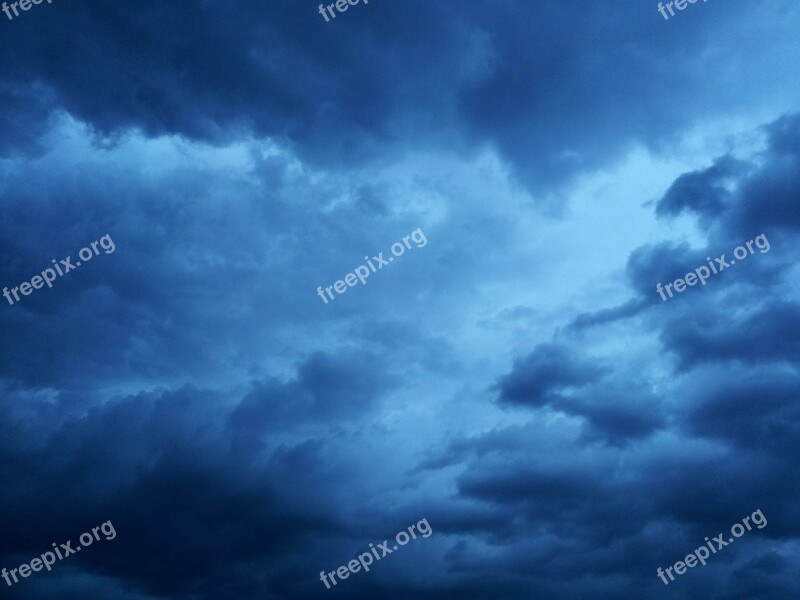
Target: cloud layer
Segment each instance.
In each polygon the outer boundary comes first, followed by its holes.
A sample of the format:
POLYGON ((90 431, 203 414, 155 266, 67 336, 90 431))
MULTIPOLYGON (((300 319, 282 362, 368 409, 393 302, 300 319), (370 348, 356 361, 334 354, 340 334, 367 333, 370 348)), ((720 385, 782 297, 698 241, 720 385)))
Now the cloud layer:
POLYGON ((791 1, 696 4, 666 23, 650 3, 518 2, 445 4, 368 2, 326 24, 312 3, 98 2, 82 5, 55 0, 2 23, 0 150, 0 285, 14 288, 108 233, 116 248, 0 310, 0 567, 11 569, 110 519, 118 537, 15 584, 8 594, 30 600, 93 596, 130 600, 258 598, 516 599, 527 598, 788 598, 797 596, 800 402, 800 308, 795 257, 800 249, 800 93, 797 80, 799 11, 791 1), (419 227, 429 242, 326 305, 315 293, 419 227), (434 531, 328 591, 318 578, 423 517, 434 531), (769 521, 666 587, 655 574, 759 508, 769 521), (763 233, 771 246, 664 303, 655 290, 763 233))

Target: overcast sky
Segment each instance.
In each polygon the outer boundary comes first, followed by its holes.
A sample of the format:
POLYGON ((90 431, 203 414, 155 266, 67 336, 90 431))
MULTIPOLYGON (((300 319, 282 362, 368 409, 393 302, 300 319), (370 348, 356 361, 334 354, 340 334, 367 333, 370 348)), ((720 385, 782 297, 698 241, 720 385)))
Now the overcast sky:
POLYGON ((14 288, 107 234, 115 246, 12 304, 0 297, 0 568, 12 569, 110 519, 118 535, 9 586, 0 579, 4 597, 32 600, 317 600, 723 599, 786 600, 800 594, 800 267, 800 6, 793 0, 710 0, 689 5, 665 21, 653 0, 437 0, 369 0, 327 21, 308 0, 52 1, 0 18, 0 287, 14 288), (328 590, 319 578, 424 517, 434 531, 328 590), (768 521, 666 586, 656 574, 760 508, 768 521), (663 302, 656 289, 763 234, 770 245, 663 302), (326 304, 317 293, 419 229, 426 239, 326 304))

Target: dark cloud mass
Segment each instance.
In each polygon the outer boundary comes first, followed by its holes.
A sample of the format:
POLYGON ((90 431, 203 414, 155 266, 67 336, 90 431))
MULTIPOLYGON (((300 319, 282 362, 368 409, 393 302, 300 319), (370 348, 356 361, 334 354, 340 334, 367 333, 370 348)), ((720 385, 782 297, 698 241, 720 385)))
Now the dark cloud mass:
POLYGON ((0 17, 0 286, 7 294, 0 299, 0 570, 17 570, 18 583, 0 583, 8 598, 146 600, 384 598, 388 600, 655 599, 784 600, 798 597, 800 559, 800 302, 797 257, 800 250, 800 9, 791 0, 694 2, 665 20, 651 1, 360 2, 326 22, 315 3, 290 1, 46 1, 0 17), (758 509, 767 521, 666 585, 657 574, 758 509), (432 530, 326 590, 319 571, 331 572, 425 518, 432 530), (707 281, 663 300, 656 289, 761 236, 766 243, 707 281), (19 566, 109 520, 117 533, 24 578, 19 566), (66 257, 82 265, 39 286, 34 279, 66 257), (114 242, 86 259, 103 235, 114 242), (360 267, 368 271, 364 283, 347 278, 360 267))
POLYGON ((499 385, 501 400, 508 403, 525 404, 540 406, 547 403, 550 394, 566 388, 581 387, 600 378, 604 370, 590 362, 571 355, 567 349, 554 344, 546 344, 536 348, 533 353, 515 362, 513 372, 502 378, 499 385))

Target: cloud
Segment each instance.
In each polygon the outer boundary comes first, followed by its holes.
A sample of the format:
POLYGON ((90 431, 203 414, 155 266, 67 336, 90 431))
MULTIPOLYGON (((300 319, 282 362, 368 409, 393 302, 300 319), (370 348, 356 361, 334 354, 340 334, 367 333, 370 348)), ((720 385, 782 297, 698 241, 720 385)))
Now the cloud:
MULTIPOLYGON (((783 70, 771 60, 779 43, 770 37, 737 52, 712 51, 734 30, 764 36, 767 20, 760 6, 743 11, 723 6, 707 6, 681 22, 681 28, 666 27, 656 12, 630 1, 618 10, 580 3, 533 7, 506 0, 487 10, 480 4, 461 5, 457 11, 428 4, 365 6, 332 23, 325 23, 312 6, 302 8, 240 1, 226 10, 179 0, 168 5, 148 0, 133 9, 106 2, 91 6, 53 6, 9 27, 0 48, 6 54, 23 47, 3 78, 7 86, 24 86, 39 80, 51 107, 59 106, 106 135, 136 127, 149 135, 176 134, 204 141, 222 141, 242 131, 288 141, 300 156, 317 164, 338 167, 371 161, 419 143, 471 154, 476 146, 496 147, 512 166, 515 177, 538 195, 586 170, 601 167, 621 157, 635 142, 663 149, 681 128, 717 114, 722 107, 709 108, 702 99, 725 85, 728 112, 743 107, 757 84, 761 98, 781 98, 788 90, 771 79, 755 84, 748 78, 724 78, 728 68, 783 70), (92 37, 67 33, 90 30, 92 37), (93 88, 96 80, 105 82, 101 91, 93 88)), ((798 56, 789 46, 778 46, 788 65, 798 56)))
POLYGON ((677 178, 657 204, 655 212, 659 215, 665 215, 676 216, 685 210, 701 215, 708 221, 713 220, 715 215, 720 215, 725 209, 730 201, 731 192, 728 188, 733 180, 747 168, 746 164, 729 156, 723 156, 716 160, 712 166, 706 169, 685 174, 677 178))
POLYGON ((547 404, 551 393, 569 388, 580 387, 599 379, 603 373, 603 369, 573 355, 564 347, 554 344, 544 344, 539 346, 528 356, 516 360, 513 369, 497 383, 500 393, 500 401, 508 404, 527 405, 535 407, 547 404))
POLYGON ((797 6, 787 0, 768 6, 697 5, 665 24, 652 5, 572 2, 534 6, 520 2, 443 4, 371 2, 327 24, 312 5, 239 1, 224 5, 145 0, 133 6, 102 0, 90 5, 45 4, 4 25, 0 48, 8 59, 0 84, 8 108, 0 119, 1 284, 14 286, 108 232, 117 249, 0 312, 0 512, 0 561, 9 569, 109 519, 119 536, 13 588, 22 598, 319 598, 319 576, 424 516, 435 530, 332 593, 354 598, 647 598, 670 594, 654 573, 759 507, 770 522, 676 584, 686 597, 796 597, 798 374, 796 259, 798 224, 797 6), (430 242, 327 306, 314 293, 419 226, 430 242), (764 232, 773 248, 665 303, 654 288, 764 232))

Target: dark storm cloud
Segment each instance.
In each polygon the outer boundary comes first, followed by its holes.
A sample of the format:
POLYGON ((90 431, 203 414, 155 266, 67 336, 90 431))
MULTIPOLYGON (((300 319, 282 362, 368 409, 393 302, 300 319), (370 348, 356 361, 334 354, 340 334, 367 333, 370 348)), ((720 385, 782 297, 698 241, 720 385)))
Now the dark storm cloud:
MULTIPOLYGON (((377 228, 373 215, 358 215, 351 207, 325 214, 315 213, 314 200, 325 192, 307 191, 307 204, 298 204, 286 176, 287 158, 261 159, 239 179, 187 159, 163 158, 164 171, 138 169, 152 157, 135 147, 140 140, 127 141, 115 149, 84 156, 85 147, 76 152, 68 143, 35 160, 17 162, 7 166, 3 195, 5 223, 14 224, 0 231, 0 287, 14 288, 51 265, 51 260, 71 256, 74 264, 79 249, 108 233, 116 246, 113 253, 104 253, 55 281, 52 289, 39 289, 12 306, 4 298, 0 321, 9 342, 0 348, 0 376, 37 386, 82 387, 90 381, 120 380, 124 376, 160 383, 182 382, 187 372, 195 376, 235 363, 246 368, 256 361, 243 347, 245 337, 258 349, 286 326, 289 312, 302 322, 327 316, 308 309, 322 304, 313 289, 332 273, 339 275, 378 243, 361 238, 342 241, 343 224, 370 219, 369 235, 384 242, 397 234, 397 221, 388 215, 377 228), (353 247, 346 262, 330 248, 353 247)), ((207 161, 219 160, 208 147, 194 150, 207 161)), ((355 385, 372 377, 373 365, 355 380, 355 385)), ((364 363, 380 363, 379 359, 363 357, 364 363)), ((320 348, 302 349, 306 357, 320 348)), ((58 131, 75 132, 68 123, 58 131)))
POLYGON ((745 235, 750 231, 765 231, 775 234, 795 236, 800 226, 800 145, 800 112, 784 116, 766 127, 768 147, 758 158, 763 165, 748 177, 742 178, 738 201, 730 212, 725 215, 725 227, 731 231, 732 235, 745 235))
MULTIPOLYGON (((5 342, 0 357, 3 402, 0 447, 3 480, 8 487, 0 502, 0 510, 20 518, 2 523, 2 564, 10 569, 48 549, 52 541, 72 539, 88 528, 111 518, 119 534, 107 550, 88 553, 53 578, 20 589, 43 600, 99 588, 111 595, 120 585, 156 597, 313 597, 319 582, 308 575, 362 542, 366 534, 355 534, 333 498, 351 485, 334 438, 350 423, 366 417, 394 380, 376 353, 338 351, 334 357, 313 343, 289 375, 278 377, 253 368, 255 383, 238 392, 209 391, 191 386, 110 399, 107 386, 140 389, 141 381, 190 381, 203 371, 224 371, 229 359, 253 365, 242 342, 245 329, 264 345, 259 326, 273 322, 281 299, 271 284, 266 293, 242 291, 263 286, 263 277, 253 277, 256 265, 275 270, 270 278, 278 287, 291 278, 292 268, 280 260, 264 261, 261 253, 278 253, 284 226, 301 233, 310 220, 285 211, 276 199, 267 219, 245 199, 260 194, 261 186, 221 183, 216 175, 193 168, 167 170, 164 176, 142 175, 134 181, 125 173, 138 159, 120 150, 113 165, 97 163, 94 175, 70 178, 46 156, 6 179, 5 214, 13 224, 0 234, 4 284, 15 285, 37 273, 53 257, 71 255, 100 234, 110 232, 117 250, 99 257, 0 313, 5 342), (239 210, 212 201, 213 193, 238 194, 239 210)), ((257 183, 281 181, 285 164, 257 183)), ((297 292, 285 293, 285 301, 297 306, 297 292)), ((308 304, 318 302, 308 286, 308 304)), ((302 253, 296 263, 310 262, 302 253)))
POLYGON ((667 242, 650 247, 649 246, 636 249, 629 257, 626 267, 626 272, 634 287, 643 296, 655 300, 661 300, 653 292, 655 288, 655 282, 668 282, 685 275, 690 265, 702 264, 704 260, 700 257, 702 251, 692 252, 686 243, 678 244, 667 242))
MULTIPOLYGON (((800 381, 797 370, 800 315, 789 272, 796 262, 798 243, 795 223, 798 212, 797 157, 800 135, 795 116, 787 116, 766 127, 767 147, 749 162, 722 156, 710 166, 678 177, 655 208, 666 219, 684 213, 696 215, 708 229, 708 246, 696 249, 681 241, 642 246, 631 253, 625 270, 635 296, 619 306, 579 315, 557 344, 538 345, 531 354, 515 360, 511 372, 497 381, 501 404, 531 407, 529 424, 495 430, 473 439, 455 440, 419 466, 423 469, 463 467, 458 480, 459 500, 497 511, 514 529, 483 519, 486 543, 509 551, 504 564, 515 564, 552 595, 590 596, 580 585, 559 586, 568 577, 597 577, 589 586, 595 593, 615 577, 635 584, 634 598, 644 589, 651 596, 675 592, 653 581, 656 566, 669 566, 693 548, 759 507, 771 518, 769 526, 703 571, 677 583, 689 599, 716 591, 726 597, 743 597, 752 592, 765 599, 798 593, 790 577, 798 558, 776 559, 773 542, 795 539, 799 525, 796 509, 797 436, 800 431, 800 381), (666 377, 631 371, 624 362, 602 355, 588 361, 583 347, 627 328, 650 330, 668 361, 666 377), (655 293, 655 283, 672 281, 705 262, 705 255, 717 256, 765 231, 773 245, 770 254, 757 254, 699 288, 664 303, 655 293), (579 418, 573 438, 554 442, 542 432, 555 415, 579 418), (524 540, 537 539, 536 561, 525 561, 524 540), (756 593, 753 580, 767 585, 756 593)), ((451 553, 449 559, 463 568, 480 568, 464 551, 451 553)))
MULTIPOLYGON (((69 566, 87 573, 103 573, 143 592, 166 597, 186 597, 190 589, 207 597, 229 598, 262 594, 281 587, 300 598, 316 567, 339 549, 336 540, 350 540, 341 516, 331 509, 332 494, 319 495, 315 490, 333 485, 344 476, 343 466, 322 443, 332 429, 330 408, 320 407, 329 425, 317 429, 321 437, 279 442, 268 435, 273 423, 251 420, 240 434, 265 439, 264 444, 245 446, 228 434, 226 414, 241 416, 251 408, 256 389, 237 407, 228 394, 189 388, 172 391, 144 393, 76 411, 58 397, 46 400, 24 395, 25 406, 5 408, 0 416, 0 470, 7 489, 0 501, 0 512, 17 516, 0 524, 2 564, 10 568, 48 549, 51 541, 73 539, 88 527, 110 518, 119 534, 106 550, 85 551, 69 566), (302 547, 306 548, 305 560, 298 559, 302 547)), ((319 396, 322 388, 347 384, 338 375, 355 372, 342 357, 335 361, 317 354, 299 367, 288 397, 272 399, 285 404, 319 396)), ((293 419, 318 418, 305 406, 293 419)), ((357 392, 366 395, 369 383, 362 381, 357 392)))
POLYGON ((516 360, 511 372, 503 377, 497 384, 500 392, 500 401, 505 403, 531 406, 535 407, 547 404, 553 392, 558 392, 568 388, 581 387, 603 376, 604 370, 586 360, 573 355, 564 347, 554 344, 542 344, 526 357, 516 360))
POLYGON ((722 156, 711 168, 679 177, 658 204, 658 212, 671 216, 685 209, 693 212, 710 227, 708 247, 692 251, 685 245, 664 244, 639 248, 632 254, 628 264, 628 274, 634 286, 644 298, 652 298, 654 326, 660 329, 664 348, 676 354, 680 368, 685 371, 705 362, 736 360, 745 363, 796 362, 798 355, 797 334, 800 316, 796 299, 782 297, 800 242, 797 238, 797 216, 800 212, 800 152, 800 115, 787 115, 763 128, 767 133, 767 148, 758 155, 758 166, 743 167, 741 162, 722 156), (716 257, 724 253, 730 259, 734 245, 743 244, 763 232, 770 243, 769 253, 759 250, 745 261, 738 261, 734 270, 725 270, 709 280, 705 288, 698 287, 663 304, 653 290, 655 283, 672 281, 704 263, 704 256, 716 257), (727 179, 724 190, 719 181, 727 179))
POLYGON ((644 389, 628 389, 626 385, 597 383, 611 371, 608 367, 599 365, 571 351, 567 346, 556 344, 542 344, 526 357, 516 360, 510 373, 502 377, 497 384, 500 404, 540 408, 544 407, 569 415, 584 417, 586 424, 585 435, 593 439, 607 440, 613 443, 619 443, 652 433, 664 421, 658 413, 658 399, 644 389))
POLYGON ((690 399, 681 417, 691 430, 700 435, 721 439, 747 450, 754 450, 774 455, 777 467, 785 461, 789 465, 797 466, 800 461, 796 440, 800 429, 800 377, 796 371, 780 365, 753 369, 737 377, 734 384, 717 376, 718 370, 708 370, 697 377, 699 382, 703 382, 702 393, 692 389, 687 389, 690 399))
MULTIPOLYGON (((793 536, 794 524, 787 532, 784 521, 796 522, 791 505, 797 486, 785 484, 792 468, 779 457, 761 453, 741 455, 741 450, 721 453, 689 439, 669 446, 673 453, 653 452, 651 447, 593 449, 591 440, 564 440, 562 445, 540 447, 541 428, 529 427, 519 430, 510 429, 505 433, 523 442, 516 450, 498 450, 491 459, 469 460, 466 473, 458 479, 461 500, 472 500, 505 516, 506 525, 513 523, 513 528, 484 521, 484 539, 505 555, 500 564, 514 563, 540 585, 562 592, 569 590, 578 597, 590 597, 589 589, 596 589, 623 579, 635 583, 629 595, 615 591, 617 597, 634 598, 645 588, 652 594, 662 589, 651 581, 657 565, 669 565, 702 542, 704 536, 714 535, 759 506, 781 526, 759 530, 759 539, 747 540, 755 546, 737 548, 744 556, 728 555, 703 574, 685 582, 689 594, 699 594, 715 580, 718 585, 728 577, 731 561, 745 560, 747 566, 738 566, 739 576, 749 578, 760 570, 751 561, 766 560, 770 553, 769 539, 793 536), (564 583, 574 577, 596 577, 586 590, 574 582, 564 583), (732 515, 729 523, 720 515, 732 515)), ((786 577, 797 560, 776 567, 776 581, 765 597, 775 598, 798 588, 786 577)), ((459 564, 480 570, 481 564, 462 554, 450 558, 459 564)))
POLYGON ((396 97, 395 86, 407 84, 413 89, 418 78, 411 66, 387 71, 372 58, 388 46, 397 59, 408 56, 412 35, 424 34, 413 42, 413 56, 434 56, 437 43, 450 36, 439 18, 427 17, 425 25, 412 27, 424 13, 435 14, 440 10, 430 5, 413 18, 407 10, 391 9, 378 20, 376 6, 327 27, 312 5, 285 2, 267 3, 245 0, 224 4, 180 1, 168 4, 149 0, 134 7, 114 2, 100 2, 93 7, 62 3, 37 14, 8 28, 0 46, 5 54, 24 46, 26 62, 13 61, 5 71, 4 79, 15 85, 39 79, 52 88, 58 106, 107 133, 126 127, 139 127, 149 134, 173 133, 209 140, 228 139, 245 130, 297 142, 302 154, 334 164, 345 164, 395 134, 388 116, 402 116, 404 104, 413 100, 396 97), (399 22, 406 21, 397 33, 389 34, 399 22), (91 40, 74 32, 92 31, 91 40), (376 29, 360 32, 371 21, 376 29))
POLYGON ((750 312, 741 315, 722 310, 717 306, 710 306, 706 309, 696 307, 691 311, 682 312, 679 318, 668 318, 665 322, 661 338, 665 348, 677 354, 680 358, 681 369, 688 369, 704 362, 735 360, 753 363, 761 362, 784 361, 795 364, 800 358, 800 306, 795 302, 770 300, 760 305, 756 304, 750 312))
MULTIPOLYGON (((143 199, 140 214, 124 218, 125 210, 113 205, 114 194, 119 190, 122 200, 142 189, 135 186, 123 191, 124 179, 113 175, 98 176, 99 183, 67 183, 46 177, 34 182, 25 178, 48 169, 44 164, 9 179, 19 185, 5 195, 6 214, 14 220, 15 227, 3 230, 0 258, 3 262, 2 285, 14 288, 51 265, 51 259, 61 260, 69 255, 75 265, 79 250, 108 233, 115 245, 114 253, 101 253, 91 261, 55 280, 52 289, 42 288, 13 306, 6 305, 0 317, 13 344, 0 350, 0 370, 5 376, 42 386, 54 383, 70 385, 82 380, 90 370, 93 378, 118 377, 122 368, 158 376, 165 364, 152 362, 153 353, 198 360, 198 353, 169 336, 171 316, 165 311, 174 300, 188 292, 189 282, 177 280, 170 265, 175 262, 174 247, 168 247, 153 234, 157 221, 167 228, 172 217, 168 208, 147 210, 148 199, 143 199), (139 336, 141 353, 127 345, 133 325, 133 337, 139 336)), ((196 328, 185 330, 191 338, 197 336, 196 328)), ((177 317, 185 307, 169 309, 177 317)))
POLYGON ((224 4, 146 0, 133 6, 117 2, 57 3, 6 24, 0 50, 7 60, 2 78, 8 90, 40 81, 48 99, 29 123, 40 121, 53 108, 61 108, 105 132, 136 126, 150 134, 173 133, 209 140, 225 139, 242 130, 292 141, 301 156, 326 164, 340 166, 390 152, 411 142, 473 152, 475 144, 496 147, 511 164, 518 179, 537 189, 616 158, 636 141, 657 148, 673 137, 677 128, 712 113, 701 92, 725 85, 733 107, 749 94, 748 77, 717 79, 735 64, 756 70, 763 57, 756 51, 745 57, 732 53, 714 56, 714 64, 686 77, 685 56, 702 60, 711 29, 718 35, 742 23, 758 24, 762 8, 752 4, 746 11, 719 3, 696 12, 677 27, 663 22, 652 6, 633 1, 612 6, 585 2, 528 4, 506 0, 487 7, 480 3, 462 4, 456 9, 426 2, 374 3, 326 24, 313 4, 243 0, 224 4))
POLYGON ((764 233, 770 246, 769 250, 754 249, 755 254, 728 270, 710 278, 705 287, 698 286, 672 299, 668 303, 692 303, 691 312, 682 313, 681 309, 670 306, 670 313, 681 312, 681 318, 670 321, 664 332, 665 344, 673 350, 682 345, 683 332, 699 330, 702 321, 708 321, 709 327, 697 337, 693 334, 685 346, 687 365, 706 354, 722 358, 731 353, 705 338, 714 337, 713 328, 733 338, 744 335, 722 330, 721 317, 725 312, 716 307, 714 297, 734 287, 747 296, 747 302, 763 319, 742 315, 735 317, 738 321, 770 335, 757 337, 753 345, 767 349, 777 344, 788 349, 795 345, 790 332, 787 339, 776 339, 777 328, 784 327, 793 332, 794 310, 784 302, 776 300, 774 314, 761 304, 767 296, 765 290, 776 289, 785 281, 787 271, 795 261, 794 254, 800 246, 796 233, 800 211, 800 114, 788 114, 762 128, 766 135, 766 148, 750 161, 739 160, 727 155, 717 158, 710 167, 681 175, 671 185, 656 205, 656 214, 667 219, 686 213, 696 216, 708 232, 708 245, 692 249, 684 242, 667 242, 639 247, 630 254, 625 273, 638 296, 621 305, 579 315, 571 322, 571 328, 578 329, 633 318, 649 308, 660 310, 663 302, 655 290, 655 284, 672 282, 724 253, 730 261, 734 248, 764 233))
POLYGON ((587 429, 585 435, 592 439, 607 440, 612 443, 621 443, 649 435, 665 425, 665 420, 660 407, 660 398, 650 392, 645 387, 619 386, 594 386, 580 392, 573 397, 565 397, 552 404, 553 408, 569 414, 583 416, 587 422, 587 429))
POLYGON ((374 407, 380 393, 388 388, 393 376, 374 366, 379 363, 375 356, 366 355, 342 357, 334 357, 318 352, 299 365, 296 379, 285 383, 273 380, 257 383, 254 390, 247 395, 230 415, 229 423, 234 443, 254 448, 262 447, 260 436, 267 432, 299 426, 307 423, 334 424, 344 421, 358 421, 370 409, 374 407), (363 364, 372 364, 371 368, 365 369, 363 364))
POLYGON ((708 219, 721 213, 729 204, 731 193, 727 186, 734 178, 745 170, 748 165, 729 156, 724 156, 714 162, 712 166, 706 169, 682 175, 673 183, 658 203, 656 209, 656 214, 675 216, 687 209, 708 219))
POLYGON ((798 305, 787 276, 797 250, 798 117, 788 116, 768 126, 766 151, 744 163, 726 155, 675 180, 655 209, 662 218, 695 214, 709 230, 708 247, 698 249, 676 240, 637 249, 626 264, 633 297, 618 306, 580 315, 568 335, 527 341, 518 358, 479 382, 497 385, 472 414, 457 389, 448 403, 439 386, 458 387, 487 351, 481 339, 451 336, 451 329, 420 318, 422 310, 438 316, 467 301, 439 285, 458 277, 477 288, 469 269, 485 255, 510 264, 516 250, 498 244, 516 215, 493 217, 458 202, 419 209, 413 216, 432 214, 451 244, 438 256, 431 234, 430 276, 407 292, 424 298, 405 313, 374 292, 379 284, 399 298, 408 279, 384 280, 334 306, 321 305, 312 288, 394 237, 407 208, 365 177, 314 190, 308 171, 294 184, 287 164, 297 157, 345 172, 363 160, 398 158, 406 148, 472 153, 496 148, 513 176, 537 191, 615 159, 635 144, 666 152, 684 126, 745 107, 754 94, 788 86, 779 69, 794 62, 795 22, 787 16, 780 34, 771 15, 792 5, 710 3, 665 24, 650 3, 472 3, 372 2, 326 24, 309 2, 54 2, 3 23, 1 95, 9 104, 0 122, 0 153, 5 159, 0 257, 4 285, 28 280, 40 267, 110 232, 118 248, 0 314, 0 476, 0 561, 9 568, 108 519, 119 536, 53 574, 40 573, 12 591, 23 597, 306 599, 327 593, 316 576, 426 513, 435 536, 327 594, 336 597, 397 599, 647 598, 677 595, 654 576, 657 565, 666 566, 759 506, 771 525, 679 584, 684 598, 797 597, 797 556, 788 544, 797 536, 798 305), (662 304, 654 289, 763 230, 775 248, 678 299, 662 304), (272 135, 294 151, 265 158, 254 148, 244 151, 255 167, 232 168, 231 150, 207 157, 194 143, 178 147, 190 159, 165 158, 164 140, 135 139, 143 155, 125 155, 129 128, 219 143, 272 135), (64 110, 94 129, 90 150, 45 137, 64 110), (396 421, 417 410, 421 428, 396 435, 396 421), (209 374, 227 383, 218 387, 186 384, 209 374), (727 41, 746 23, 753 37, 727 41), (647 357, 646 338, 659 355, 647 357), (381 413, 392 393, 399 401, 381 413))
POLYGON ((756 232, 781 233, 800 227, 800 135, 800 114, 788 114, 764 127, 767 145, 766 149, 755 157, 759 166, 726 156, 718 158, 711 167, 679 176, 657 205, 657 215, 674 216, 685 210, 696 214, 702 223, 710 227, 724 240, 736 240, 738 236, 752 236, 756 232))

